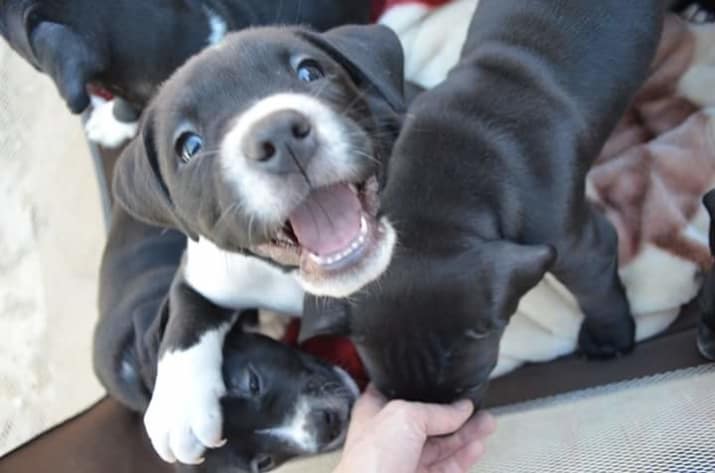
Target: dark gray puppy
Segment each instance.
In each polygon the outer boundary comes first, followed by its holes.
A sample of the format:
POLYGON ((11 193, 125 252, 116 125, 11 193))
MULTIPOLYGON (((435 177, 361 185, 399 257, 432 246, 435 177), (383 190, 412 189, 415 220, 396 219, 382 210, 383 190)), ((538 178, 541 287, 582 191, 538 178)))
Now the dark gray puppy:
POLYGON ((581 350, 591 357, 612 357, 634 348, 634 323, 617 271, 617 238, 613 227, 585 201, 585 174, 648 72, 662 26, 664 6, 660 0, 606 1, 541 0, 513 2, 482 0, 471 23, 461 61, 442 84, 418 97, 411 106, 391 159, 388 180, 381 197, 381 214, 391 219, 400 238, 387 273, 346 302, 317 300, 306 307, 303 337, 324 333, 351 334, 375 384, 389 396, 424 401, 448 402, 466 396, 479 403, 486 389, 488 377, 497 360, 500 338, 521 297, 550 270, 574 295, 586 316, 578 339, 581 350))
POLYGON ((229 32, 252 26, 275 24, 306 24, 322 30, 348 23, 367 23, 371 5, 367 0, 336 2, 329 0, 151 0, 0 0, 0 35, 28 62, 53 80, 59 92, 73 113, 83 112, 90 103, 90 88, 95 89, 95 93, 110 92, 118 99, 96 107, 86 124, 89 139, 108 147, 116 147, 136 134, 136 121, 140 112, 162 83, 187 59, 207 46, 218 43, 229 32))
POLYGON ((161 347, 156 383, 144 421, 156 449, 166 460, 196 461, 204 448, 220 446, 223 437, 220 398, 226 389, 221 373, 223 339, 234 323, 233 310, 258 307, 289 314, 301 314, 304 292, 341 297, 352 293, 379 275, 388 264, 396 236, 387 218, 376 218, 377 192, 385 170, 384 165, 400 127, 403 83, 402 52, 398 39, 389 29, 378 26, 349 26, 321 34, 299 28, 256 28, 229 35, 224 41, 192 58, 169 79, 146 110, 139 133, 117 163, 114 184, 115 196, 133 216, 153 225, 178 229, 189 237, 185 257, 171 290, 168 320, 161 347), (207 311, 208 304, 225 310, 207 311))
POLYGON ((256 25, 279 24, 309 24, 321 30, 347 23, 367 22, 371 2, 356 1, 335 3, 331 0, 302 0, 298 2, 262 0, 42 0, 5 0, 0 3, 0 35, 30 64, 51 77, 72 112, 79 113, 91 103, 86 88, 89 83, 94 83, 109 90, 140 109, 147 103, 160 84, 191 56, 210 44, 217 42, 228 32, 256 25))

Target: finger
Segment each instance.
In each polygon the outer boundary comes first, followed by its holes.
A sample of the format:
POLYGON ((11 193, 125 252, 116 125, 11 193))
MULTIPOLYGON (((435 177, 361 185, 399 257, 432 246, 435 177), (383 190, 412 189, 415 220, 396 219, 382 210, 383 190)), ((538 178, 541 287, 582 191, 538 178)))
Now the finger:
POLYGON ((423 470, 429 473, 467 473, 477 462, 482 456, 484 452, 484 446, 481 440, 476 440, 466 445, 451 456, 441 460, 429 466, 423 470))
POLYGON ((431 465, 453 455, 458 451, 471 443, 478 440, 482 440, 495 431, 496 423, 493 417, 486 412, 482 411, 468 421, 455 433, 446 437, 442 437, 438 438, 434 437, 428 440, 423 450, 421 463, 425 465, 431 465))
POLYGON ((456 432, 467 421, 474 411, 474 406, 471 401, 465 400, 449 405, 423 404, 414 403, 411 409, 415 412, 410 417, 414 427, 428 437, 446 435, 456 432))
POLYGON ((357 401, 353 409, 353 413, 352 414, 353 418, 361 419, 366 418, 368 419, 374 417, 385 405, 387 401, 377 389, 370 385, 357 401))
POLYGON ((348 435, 348 443, 351 436, 355 436, 360 434, 364 428, 364 426, 380 412, 387 402, 380 392, 371 384, 368 387, 358 400, 352 410, 350 427, 348 435))

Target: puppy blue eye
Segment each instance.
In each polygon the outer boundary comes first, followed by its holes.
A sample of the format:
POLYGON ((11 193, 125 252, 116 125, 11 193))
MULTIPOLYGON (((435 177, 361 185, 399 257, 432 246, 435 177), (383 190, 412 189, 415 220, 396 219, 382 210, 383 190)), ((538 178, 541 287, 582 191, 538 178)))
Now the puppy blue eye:
POLYGON ((176 142, 175 149, 177 155, 184 163, 188 163, 196 154, 200 152, 203 146, 203 141, 201 137, 195 133, 191 132, 187 132, 182 134, 176 142))
POLYGON ((319 64, 313 60, 309 59, 301 62, 298 66, 296 70, 298 78, 302 81, 307 82, 311 82, 315 81, 324 77, 324 73, 319 64))

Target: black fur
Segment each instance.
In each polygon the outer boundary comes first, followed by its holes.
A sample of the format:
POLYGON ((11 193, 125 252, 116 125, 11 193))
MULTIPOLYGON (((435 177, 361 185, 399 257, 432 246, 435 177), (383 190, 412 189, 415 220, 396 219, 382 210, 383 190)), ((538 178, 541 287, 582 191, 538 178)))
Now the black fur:
POLYGON ((30 64, 51 77, 72 113, 80 113, 90 104, 86 87, 90 82, 99 85, 140 109, 149 101, 160 84, 190 57, 208 45, 210 31, 206 7, 224 20, 230 32, 256 25, 279 24, 307 24, 321 30, 347 23, 363 23, 367 21, 370 9, 370 1, 335 2, 331 0, 303 0, 299 1, 269 0, 19 0, 4 0, 0 5, 0 34, 30 64))
MULTIPOLYGON (((703 282, 703 286, 697 298, 701 312, 701 320, 698 326, 697 345, 700 352, 704 357, 715 362, 715 277, 711 269, 706 275, 703 282)), ((703 202, 711 218, 711 222, 709 232, 709 244, 712 255, 715 256, 715 223, 712 222, 715 215, 715 190, 712 190, 703 197, 703 202)))
POLYGON ((381 199, 382 209, 396 225, 400 245, 385 276, 329 314, 304 314, 304 336, 327 332, 351 333, 372 379, 388 396, 425 401, 448 402, 467 396, 479 403, 497 359, 500 338, 521 297, 550 270, 576 297, 586 317, 579 339, 580 348, 590 357, 611 357, 633 349, 634 323, 617 271, 617 244, 614 228, 585 201, 585 174, 647 74, 662 27, 664 5, 657 0, 611 1, 536 0, 527 2, 480 1, 459 64, 442 84, 418 97, 410 107, 405 125, 392 154, 387 184, 381 199))
MULTIPOLYGON (((114 190, 117 198, 134 216, 148 223, 181 230, 194 240, 201 234, 224 250, 245 253, 257 245, 271 240, 278 228, 257 219, 249 226, 249 217, 236 202, 235 191, 227 183, 219 162, 218 150, 233 120, 260 99, 282 92, 301 93, 316 97, 346 118, 346 125, 363 132, 365 142, 350 143, 360 152, 365 146, 373 150, 374 158, 355 153, 354 159, 362 177, 377 174, 384 179, 385 163, 399 128, 403 109, 402 92, 403 88, 401 47, 394 33, 381 26, 357 27, 349 26, 319 34, 299 28, 260 28, 232 34, 221 48, 196 56, 177 72, 165 85, 145 113, 138 135, 123 153, 115 171, 114 190), (213 150, 212 154, 183 165, 175 152, 178 128, 184 125, 202 135, 205 150, 213 150), (329 77, 319 83, 304 83, 297 78, 291 60, 305 54, 321 62, 329 77)), ((284 177, 285 186, 310 186, 296 170, 284 177)))
MULTIPOLYGON (((99 299, 100 319, 95 332, 94 365, 96 374, 109 393, 134 411, 143 412, 148 404, 154 384, 160 345, 164 337, 171 303, 166 295, 175 277, 186 240, 180 233, 149 226, 133 219, 118 205, 114 208, 108 243, 101 266, 99 299)), ((329 364, 263 336, 243 333, 238 325, 228 336, 224 350, 223 372, 228 394, 222 401, 224 413, 224 434, 228 440, 227 446, 206 452, 206 462, 199 466, 178 466, 180 471, 203 472, 219 472, 254 471, 259 461, 271 466, 259 470, 266 471, 299 454, 290 446, 258 434, 258 430, 280 426, 292 411, 299 395, 307 393, 332 397, 332 407, 316 410, 313 428, 320 430, 324 443, 329 444, 338 429, 344 428, 352 401, 351 397, 337 392, 343 383, 329 364), (254 396, 246 388, 249 369, 261 379, 262 393, 254 396), (328 417, 333 423, 325 423, 328 417)), ((208 306, 194 307, 204 319, 223 309, 208 306)))

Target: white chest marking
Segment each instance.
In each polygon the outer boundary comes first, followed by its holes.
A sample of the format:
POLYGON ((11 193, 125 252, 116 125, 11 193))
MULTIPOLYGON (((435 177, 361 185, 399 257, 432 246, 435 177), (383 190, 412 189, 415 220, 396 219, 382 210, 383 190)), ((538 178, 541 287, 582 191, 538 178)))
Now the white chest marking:
POLYGON ((115 118, 113 108, 114 110, 115 100, 106 101, 100 98, 92 96, 93 109, 89 118, 85 124, 85 128, 88 138, 92 141, 106 148, 111 149, 117 148, 121 145, 135 136, 137 131, 138 126, 138 122, 121 122, 115 118))
POLYGON ((227 25, 223 18, 216 13, 210 8, 205 6, 204 8, 209 22, 210 34, 208 38, 208 42, 210 45, 214 45, 220 42, 225 36, 227 32, 227 25))
POLYGON ((302 310, 304 292, 294 276, 258 258, 225 251, 219 248, 205 238, 200 238, 198 242, 189 241, 186 253, 186 264, 184 270, 185 280, 192 288, 216 305, 235 309, 250 308, 269 309, 283 314, 300 315, 302 310))

